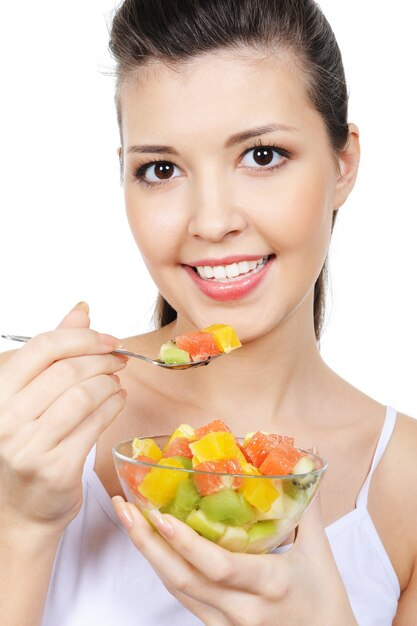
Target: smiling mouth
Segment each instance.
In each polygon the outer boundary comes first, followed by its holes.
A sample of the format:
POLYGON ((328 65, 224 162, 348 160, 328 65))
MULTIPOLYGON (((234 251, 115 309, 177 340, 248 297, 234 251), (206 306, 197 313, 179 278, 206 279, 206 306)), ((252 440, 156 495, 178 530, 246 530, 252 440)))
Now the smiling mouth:
POLYGON ((237 281, 252 275, 256 274, 263 269, 273 255, 269 255, 255 260, 245 260, 226 265, 204 266, 199 266, 195 267, 191 266, 194 271, 203 281, 214 282, 228 283, 237 281))

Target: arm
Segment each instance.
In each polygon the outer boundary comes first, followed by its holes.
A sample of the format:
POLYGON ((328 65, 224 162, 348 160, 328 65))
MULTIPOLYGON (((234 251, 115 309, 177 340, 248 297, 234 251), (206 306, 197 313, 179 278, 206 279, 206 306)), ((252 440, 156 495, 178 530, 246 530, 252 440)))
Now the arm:
POLYGON ((79 511, 82 501, 82 474, 86 456, 94 443, 125 405, 125 395, 121 392, 120 381, 113 374, 125 367, 126 361, 111 354, 118 340, 90 330, 87 312, 77 309, 66 317, 58 330, 35 337, 20 349, 1 357, 0 366, 0 622, 12 626, 38 626, 41 622, 55 556, 60 538, 66 527, 79 511), (78 320, 81 313, 85 321, 78 320))
POLYGON ((53 564, 60 536, 43 532, 39 529, 17 528, 7 524, 4 520, 0 520, 0 561, 2 565, 0 569, 0 590, 1 622, 10 626, 38 626, 41 622, 53 564))

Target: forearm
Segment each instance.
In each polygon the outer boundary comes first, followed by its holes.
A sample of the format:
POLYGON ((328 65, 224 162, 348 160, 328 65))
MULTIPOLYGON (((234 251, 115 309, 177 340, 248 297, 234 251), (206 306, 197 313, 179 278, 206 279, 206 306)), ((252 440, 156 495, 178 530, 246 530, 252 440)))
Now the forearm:
POLYGON ((9 626, 37 626, 41 624, 43 612, 54 560, 59 541, 59 534, 50 535, 39 529, 19 529, 0 523, 0 623, 9 626))

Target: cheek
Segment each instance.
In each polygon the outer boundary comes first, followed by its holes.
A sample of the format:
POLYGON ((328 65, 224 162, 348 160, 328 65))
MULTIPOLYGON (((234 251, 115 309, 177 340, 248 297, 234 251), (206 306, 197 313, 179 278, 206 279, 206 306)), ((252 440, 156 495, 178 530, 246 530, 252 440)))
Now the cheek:
POLYGON ((184 229, 183 221, 184 217, 176 202, 171 197, 168 202, 161 193, 155 194, 159 198, 153 197, 149 194, 142 194, 132 187, 125 187, 125 203, 128 220, 133 236, 146 264, 150 268, 154 265, 163 263, 178 258, 178 248, 184 229))
POLYGON ((262 190, 246 189, 242 198, 242 204, 246 196, 246 206, 258 207, 253 215, 263 236, 283 259, 295 254, 299 258, 317 258, 319 263, 326 255, 331 229, 333 211, 334 179, 325 168, 313 167, 309 164, 284 171, 277 180, 263 181, 262 190))

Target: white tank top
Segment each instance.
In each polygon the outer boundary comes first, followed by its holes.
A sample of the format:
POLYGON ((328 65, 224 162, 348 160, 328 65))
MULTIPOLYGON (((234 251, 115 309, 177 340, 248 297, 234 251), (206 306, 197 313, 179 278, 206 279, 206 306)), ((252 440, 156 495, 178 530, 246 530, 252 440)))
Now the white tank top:
MULTIPOLYGON (((173 626, 200 626, 202 622, 189 612, 170 595, 145 559, 133 546, 114 512, 110 498, 94 470, 95 446, 87 458, 83 475, 84 501, 78 516, 69 524, 62 537, 55 560, 42 626, 173 626)), ((389 441, 395 425, 396 411, 387 406, 386 416, 369 473, 358 495, 356 508, 325 529, 359 626, 391 626, 396 612, 400 589, 396 574, 367 509, 368 491, 372 475, 389 441)))

